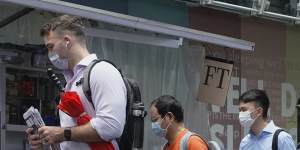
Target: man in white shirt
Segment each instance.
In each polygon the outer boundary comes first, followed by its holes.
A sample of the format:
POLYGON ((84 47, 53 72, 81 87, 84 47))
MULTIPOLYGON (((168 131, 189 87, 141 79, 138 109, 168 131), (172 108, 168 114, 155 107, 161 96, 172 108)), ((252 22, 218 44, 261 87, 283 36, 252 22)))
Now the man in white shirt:
MULTIPOLYGON (((69 116, 61 111, 59 112, 60 116, 60 121, 61 127, 46 126, 42 127, 38 130, 38 134, 31 134, 32 128, 27 129, 30 144, 32 149, 41 149, 41 143, 51 144, 60 143, 60 148, 64 150, 81 150, 90 149, 87 143, 94 142, 111 142, 113 149, 117 150, 119 149, 115 139, 121 136, 125 124, 126 104, 126 88, 119 71, 110 64, 105 62, 101 62, 95 65, 91 73, 90 80, 90 85, 92 93, 92 98, 93 104, 90 103, 85 96, 82 90, 82 85, 77 84, 83 76, 84 69, 94 60, 97 59, 96 55, 89 53, 86 47, 86 39, 85 37, 83 21, 78 17, 64 15, 53 19, 44 25, 41 29, 41 36, 44 38, 45 44, 48 49, 48 55, 50 60, 54 66, 63 71, 67 83, 64 91, 76 91, 80 97, 80 98, 85 110, 92 118, 89 123, 79 126, 76 123, 76 119, 69 116)), ((112 150, 108 147, 103 147, 102 150, 112 150)))

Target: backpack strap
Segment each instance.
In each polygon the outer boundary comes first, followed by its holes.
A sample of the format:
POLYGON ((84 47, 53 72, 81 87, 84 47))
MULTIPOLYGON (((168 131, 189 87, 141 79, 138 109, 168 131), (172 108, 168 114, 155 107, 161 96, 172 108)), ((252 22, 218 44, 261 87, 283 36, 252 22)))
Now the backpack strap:
MULTIPOLYGON (((104 61, 111 64, 112 65, 116 68, 115 64, 108 60, 100 59, 96 59, 92 61, 84 70, 83 77, 82 82, 83 80, 83 84, 82 86, 83 92, 85 95, 87 99, 92 105, 95 110, 94 102, 93 104, 92 97, 92 93, 90 87, 90 75, 93 68, 96 64, 102 61, 104 61)), ((123 76, 120 70, 118 68, 118 70, 120 73, 122 77, 123 77, 123 76)))
POLYGON ((161 148, 161 150, 165 150, 167 146, 167 143, 165 143, 161 148))
POLYGON ((187 150, 188 146, 188 142, 189 138, 193 135, 193 133, 189 131, 188 130, 186 134, 185 132, 185 135, 181 138, 180 145, 180 150, 187 150))
POLYGON ((278 137, 280 132, 285 130, 281 129, 277 129, 274 134, 273 136, 272 145, 272 150, 278 150, 278 137))
POLYGON ((209 150, 209 147, 207 143, 200 135, 193 132, 187 131, 183 137, 181 138, 180 145, 180 150, 188 150, 188 141, 191 136, 196 136, 200 137, 201 140, 203 140, 209 150))

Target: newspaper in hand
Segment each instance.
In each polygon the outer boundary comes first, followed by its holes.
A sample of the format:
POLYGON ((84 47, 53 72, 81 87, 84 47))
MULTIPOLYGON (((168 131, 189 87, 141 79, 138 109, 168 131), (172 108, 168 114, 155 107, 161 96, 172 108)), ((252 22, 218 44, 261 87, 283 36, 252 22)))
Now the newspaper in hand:
POLYGON ((34 130, 34 132, 37 132, 37 129, 43 126, 45 126, 45 124, 38 110, 32 106, 23 114, 23 117, 28 127, 32 127, 34 130))
MULTIPOLYGON (((45 124, 42 118, 40 113, 39 113, 38 109, 37 109, 32 106, 23 114, 23 117, 26 122, 27 126, 33 128, 33 133, 37 133, 38 129, 39 128, 43 126, 45 126, 45 124)), ((44 145, 43 143, 43 149, 47 150, 51 149, 49 150, 60 150, 60 149, 59 145, 55 144, 51 144, 49 148, 49 145, 44 145)))

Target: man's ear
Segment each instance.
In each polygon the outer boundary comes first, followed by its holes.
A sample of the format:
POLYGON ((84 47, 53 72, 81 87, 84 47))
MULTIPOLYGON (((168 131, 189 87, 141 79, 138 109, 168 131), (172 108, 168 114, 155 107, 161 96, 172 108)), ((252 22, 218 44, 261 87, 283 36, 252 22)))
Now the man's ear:
POLYGON ((66 41, 66 48, 69 48, 69 41, 66 41))
POLYGON ((263 108, 262 107, 258 107, 258 110, 261 115, 262 117, 263 115, 263 108))
POLYGON ((66 47, 69 48, 70 48, 71 41, 70 43, 71 39, 71 37, 67 35, 64 37, 65 44, 66 42, 66 47))
POLYGON ((170 120, 175 120, 175 117, 173 113, 169 112, 166 114, 167 116, 170 120))

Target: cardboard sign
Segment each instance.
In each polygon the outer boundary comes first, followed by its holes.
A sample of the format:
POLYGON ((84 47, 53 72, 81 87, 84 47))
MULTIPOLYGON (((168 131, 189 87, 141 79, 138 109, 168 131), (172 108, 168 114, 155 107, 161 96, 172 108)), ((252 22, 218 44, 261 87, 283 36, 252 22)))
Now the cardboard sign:
POLYGON ((226 99, 229 87, 233 66, 233 62, 231 61, 226 60, 218 58, 210 57, 206 57, 205 60, 204 65, 204 69, 202 72, 202 76, 199 88, 198 96, 198 100, 201 101, 220 106, 224 106, 225 104, 226 99))

